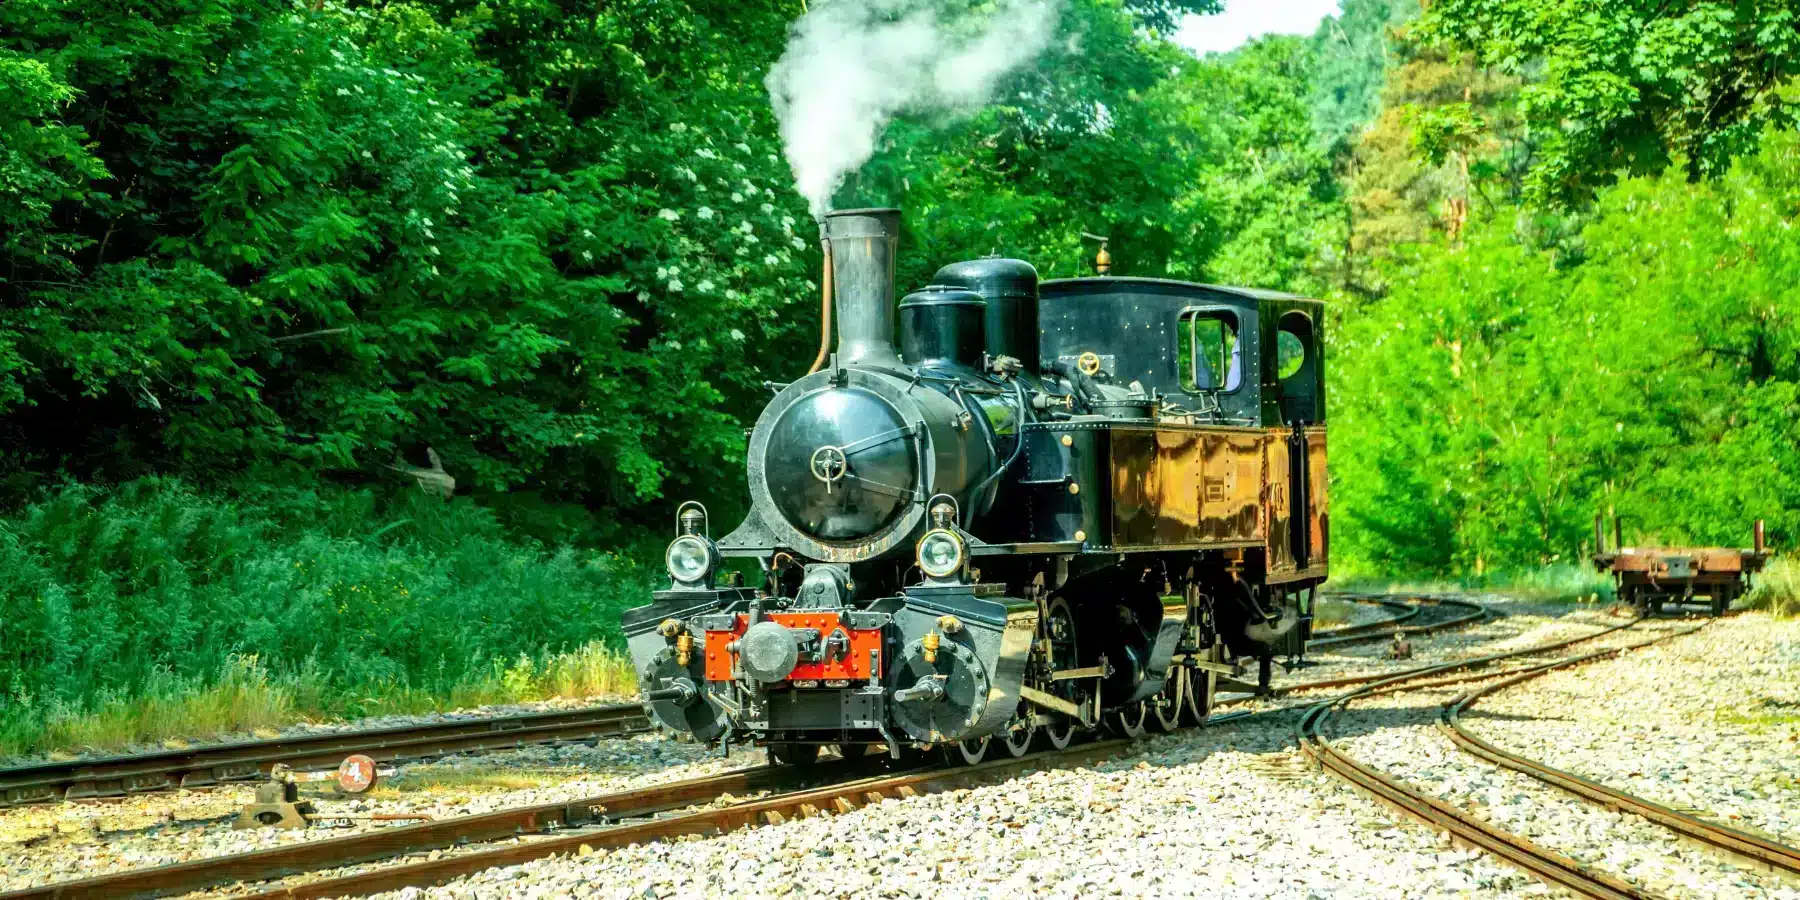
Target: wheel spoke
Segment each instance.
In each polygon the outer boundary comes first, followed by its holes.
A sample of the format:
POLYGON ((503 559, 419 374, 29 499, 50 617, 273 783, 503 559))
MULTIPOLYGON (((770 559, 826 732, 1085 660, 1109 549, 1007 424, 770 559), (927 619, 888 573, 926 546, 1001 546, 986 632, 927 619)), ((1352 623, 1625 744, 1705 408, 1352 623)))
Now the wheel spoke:
POLYGON ((1157 731, 1162 732, 1172 731, 1180 726, 1182 707, 1185 700, 1186 669, 1179 667, 1172 667, 1162 692, 1148 701, 1151 713, 1147 725, 1157 731))
POLYGON ((951 742, 942 745, 948 762, 953 765, 976 765, 983 761, 988 752, 991 742, 989 735, 977 739, 951 742))
POLYGON ((1017 721, 1003 734, 1000 742, 1009 756, 1016 758, 1025 755, 1029 750, 1036 732, 1035 726, 1031 724, 1028 719, 1022 723, 1017 721))

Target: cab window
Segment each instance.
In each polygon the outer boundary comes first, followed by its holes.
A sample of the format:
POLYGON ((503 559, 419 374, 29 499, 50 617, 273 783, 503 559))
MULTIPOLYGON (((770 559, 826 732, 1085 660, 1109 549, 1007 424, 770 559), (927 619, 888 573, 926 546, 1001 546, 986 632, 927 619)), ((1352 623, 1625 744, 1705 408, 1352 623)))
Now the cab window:
POLYGON ((1318 347, 1313 319, 1301 312, 1288 312, 1279 318, 1275 352, 1275 375, 1278 382, 1283 421, 1313 423, 1323 421, 1319 362, 1316 358, 1318 347))
POLYGON ((1226 310, 1187 310, 1181 314, 1178 327, 1178 358, 1181 362, 1181 385, 1187 393, 1211 392, 1229 392, 1237 390, 1242 380, 1242 362, 1238 338, 1239 328, 1236 314, 1226 310))

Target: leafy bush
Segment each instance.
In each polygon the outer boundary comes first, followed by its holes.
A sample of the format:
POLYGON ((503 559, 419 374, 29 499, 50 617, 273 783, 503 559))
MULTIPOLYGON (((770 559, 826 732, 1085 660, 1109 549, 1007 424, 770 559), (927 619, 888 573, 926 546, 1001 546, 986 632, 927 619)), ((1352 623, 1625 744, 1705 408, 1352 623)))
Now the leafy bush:
POLYGON ((1800 617, 1800 558, 1784 557, 1773 560, 1763 572, 1756 576, 1753 588, 1739 607, 1767 611, 1783 617, 1800 617))
MULTIPOLYGON (((543 547, 508 537, 490 512, 465 499, 447 502, 412 490, 389 503, 364 490, 261 490, 234 498, 198 493, 173 480, 143 479, 110 492, 70 486, 0 522, 0 613, 8 638, 0 646, 0 729, 16 736, 41 732, 53 722, 106 711, 133 699, 215 692, 207 702, 251 710, 216 718, 258 725, 294 711, 355 714, 398 708, 541 696, 556 690, 621 689, 616 616, 650 589, 646 574, 622 556, 543 547)), ((182 719, 150 709, 132 715, 182 719)), ((126 728, 140 738, 156 729, 126 728)))
POLYGON ((1346 315, 1333 340, 1333 487, 1337 560, 1377 571, 1475 575, 1580 561, 1591 549, 1593 516, 1612 512, 1624 518, 1627 543, 1747 545, 1752 518, 1766 518, 1774 545, 1791 547, 1800 534, 1800 315, 1789 298, 1800 270, 1800 246, 1790 230, 1800 211, 1800 134, 1777 132, 1717 182, 1691 184, 1678 172, 1624 182, 1604 192, 1581 238, 1582 259, 1536 249, 1518 240, 1514 222, 1501 217, 1473 231, 1460 246, 1413 247, 1391 294, 1346 315))
POLYGON ((1491 592, 1537 602, 1577 601, 1582 602, 1610 602, 1616 592, 1609 576, 1598 572, 1590 566, 1560 563, 1540 568, 1430 577, 1417 572, 1389 574, 1348 566, 1335 566, 1330 588, 1334 590, 1403 593, 1410 591, 1426 593, 1476 591, 1491 592))

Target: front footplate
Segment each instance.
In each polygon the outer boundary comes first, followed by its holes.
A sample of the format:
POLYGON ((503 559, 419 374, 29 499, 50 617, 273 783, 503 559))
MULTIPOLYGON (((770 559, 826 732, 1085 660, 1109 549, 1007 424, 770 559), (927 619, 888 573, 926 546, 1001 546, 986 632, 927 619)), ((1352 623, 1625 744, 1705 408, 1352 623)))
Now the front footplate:
POLYGON ((674 590, 654 591, 652 603, 624 611, 620 619, 646 706, 653 721, 667 732, 709 743, 724 734, 729 724, 727 714, 706 680, 703 637, 694 624, 699 617, 748 603, 753 592, 738 588, 674 590))
POLYGON ((986 593, 984 585, 921 585, 903 590, 903 607, 893 615, 899 646, 898 661, 887 673, 891 714, 908 738, 925 744, 976 738, 996 732, 1017 715, 1021 687, 1037 624, 1037 607, 1029 601, 986 593))

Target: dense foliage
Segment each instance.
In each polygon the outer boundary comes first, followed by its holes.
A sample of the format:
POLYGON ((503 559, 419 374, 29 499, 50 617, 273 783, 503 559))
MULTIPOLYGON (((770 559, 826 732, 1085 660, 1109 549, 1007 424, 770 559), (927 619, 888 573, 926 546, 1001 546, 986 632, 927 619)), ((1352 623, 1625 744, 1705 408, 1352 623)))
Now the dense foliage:
MULTIPOLYGON (((596 550, 644 559, 674 497, 701 496, 727 521, 741 502, 742 431, 774 383, 803 369, 817 340, 816 231, 792 185, 763 82, 804 4, 710 0, 10 0, 0 6, 0 543, 1 689, 27 717, 137 691, 152 675, 204 679, 251 653, 276 672, 329 671, 338 683, 438 690, 525 653, 552 653, 610 634, 613 609, 639 586, 637 570, 596 550), (406 473, 434 457, 461 497, 447 504, 418 491, 406 473), (354 586, 380 595, 374 605, 335 604, 354 586), (492 615, 484 598, 518 595, 524 606, 492 615)), ((1543 0, 1350 0, 1310 38, 1269 38, 1199 60, 1164 39, 1183 15, 1217 11, 1217 0, 1063 0, 1060 40, 970 118, 903 117, 836 200, 906 208, 902 289, 951 259, 996 252, 1032 259, 1047 277, 1084 273, 1103 234, 1121 272, 1286 288, 1331 299, 1335 566, 1347 570, 1453 574, 1576 559, 1594 513, 1616 509, 1643 535, 1739 543, 1750 516, 1769 517, 1777 542, 1800 540, 1800 337, 1796 331, 1796 8, 1791 0, 1748 3, 1543 0)))
POLYGON ((1354 560, 1394 571, 1463 572, 1544 564, 1590 544, 1594 514, 1620 514, 1634 537, 1745 546, 1752 517, 1764 517, 1783 543, 1800 532, 1800 309, 1792 300, 1800 250, 1790 231, 1800 214, 1800 139, 1785 133, 1716 182, 1690 186, 1682 173, 1630 180, 1606 192, 1581 236, 1587 257, 1579 266, 1559 266, 1555 251, 1537 250, 1515 239, 1512 218, 1495 218, 1478 227, 1461 247, 1435 246, 1412 250, 1392 292, 1343 324, 1334 358, 1339 404, 1333 463, 1341 548, 1354 560))
POLYGON ((1794 78, 1800 75, 1800 1, 1781 0, 1437 0, 1420 23, 1429 36, 1473 51, 1478 61, 1510 75, 1530 74, 1532 83, 1520 93, 1519 107, 1542 143, 1528 183, 1539 200, 1581 201, 1622 174, 1651 175, 1682 161, 1690 178, 1722 174, 1733 159, 1753 150, 1762 131, 1769 126, 1791 127, 1795 121, 1794 78))
POLYGON ((756 75, 780 45, 784 16, 741 4, 591 4, 579 11, 541 2, 328 4, 167 0, 115 10, 108 3, 26 0, 0 6, 0 63, 28 75, 0 112, 9 140, 2 185, 25 200, 0 249, 0 440, 15 471, 116 475, 176 470, 204 480, 254 464, 294 461, 322 473, 367 478, 402 456, 421 465, 428 446, 467 488, 532 491, 624 510, 737 451, 738 410, 760 389, 765 361, 805 343, 804 327, 780 314, 809 288, 811 238, 786 183, 756 75))
POLYGON ((23 746, 67 715, 160 684, 175 693, 195 693, 218 676, 240 672, 248 660, 283 686, 304 686, 303 711, 381 711, 416 694, 453 704, 495 682, 529 677, 557 651, 617 637, 617 611, 649 585, 641 568, 621 555, 516 546, 488 511, 463 498, 449 503, 415 491, 385 501, 366 491, 330 491, 269 487, 229 502, 196 493, 179 483, 147 478, 106 494, 86 486, 64 489, 15 513, 0 529, 0 615, 7 632, 0 654, 0 751, 23 746))

